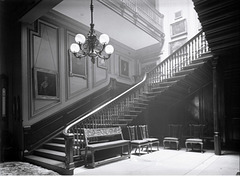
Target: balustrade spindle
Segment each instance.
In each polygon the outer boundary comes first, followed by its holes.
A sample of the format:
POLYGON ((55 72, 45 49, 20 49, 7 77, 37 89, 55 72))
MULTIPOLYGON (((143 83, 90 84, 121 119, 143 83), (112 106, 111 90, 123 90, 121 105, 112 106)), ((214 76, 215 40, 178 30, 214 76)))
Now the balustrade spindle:
POLYGON ((199 40, 198 41, 199 37, 200 36, 196 37, 195 41, 195 45, 196 49, 195 54, 196 55, 195 59, 197 59, 199 55, 199 49, 200 49, 198 45, 199 43, 198 44, 199 40))
POLYGON ((164 79, 167 79, 167 62, 164 62, 162 69, 163 67, 163 73, 164 79))
POLYGON ((194 60, 198 59, 197 58, 197 54, 198 50, 197 45, 197 41, 198 37, 196 37, 195 41, 194 39, 195 48, 194 57, 195 55, 194 60))
POLYGON ((204 50, 204 39, 203 35, 204 34, 200 35, 200 39, 201 47, 201 53, 202 55, 205 51, 204 50))
POLYGON ((184 53, 185 49, 185 48, 184 46, 181 50, 181 57, 180 66, 180 70, 184 69, 183 68, 184 61, 185 51, 184 53))
POLYGON ((187 56, 188 58, 187 51, 187 46, 185 46, 184 49, 184 53, 183 66, 184 68, 187 64, 187 56))
POLYGON ((181 49, 180 47, 179 52, 177 52, 178 57, 177 58, 177 69, 176 67, 175 72, 178 72, 179 71, 179 67, 181 63, 181 49))
POLYGON ((181 54, 179 67, 179 71, 181 71, 183 66, 184 58, 184 48, 185 47, 181 48, 181 54))
POLYGON ((174 68, 174 72, 176 70, 179 63, 178 58, 179 60, 179 53, 175 53, 172 57, 175 61, 176 62, 173 69, 172 67, 173 70, 174 68))

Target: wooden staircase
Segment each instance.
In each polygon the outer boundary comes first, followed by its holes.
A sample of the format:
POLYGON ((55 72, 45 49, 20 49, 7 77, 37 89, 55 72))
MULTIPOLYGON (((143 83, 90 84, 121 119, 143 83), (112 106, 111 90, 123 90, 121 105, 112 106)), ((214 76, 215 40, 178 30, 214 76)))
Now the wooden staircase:
POLYGON ((83 160, 85 144, 83 136, 83 128, 94 128, 119 126, 124 127, 133 122, 148 106, 155 98, 160 99, 165 103, 173 104, 182 100, 204 85, 211 81, 211 62, 212 55, 208 48, 206 40, 204 40, 204 33, 202 31, 157 66, 153 70, 146 74, 143 80, 121 94, 109 101, 67 126, 63 132, 43 145, 32 153, 26 156, 25 157, 26 161, 48 168, 63 174, 73 174, 74 168, 83 164, 83 160))
MULTIPOLYGON (((37 149, 30 155, 25 156, 25 161, 50 169, 62 174, 71 175, 73 174, 73 169, 70 169, 66 168, 65 160, 66 158, 66 152, 65 154, 66 149, 65 140, 63 134, 60 134, 60 135, 54 138, 48 142, 42 145, 41 147, 37 149)), ((82 159, 76 158, 74 160, 74 167, 77 167, 83 164, 82 159)))

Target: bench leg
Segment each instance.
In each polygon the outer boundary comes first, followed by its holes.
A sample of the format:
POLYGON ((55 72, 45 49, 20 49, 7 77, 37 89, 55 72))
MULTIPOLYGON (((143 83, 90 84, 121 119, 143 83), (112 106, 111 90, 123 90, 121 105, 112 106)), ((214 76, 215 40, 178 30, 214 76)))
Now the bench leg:
POLYGON ((149 145, 151 149, 150 152, 152 152, 152 143, 149 144, 149 145))
POLYGON ((201 147, 201 153, 203 153, 203 143, 200 143, 201 147))
POLYGON ((138 148, 136 146, 135 151, 136 154, 138 148))
POLYGON ((85 158, 84 162, 86 163, 84 163, 86 168, 87 164, 87 152, 88 150, 86 146, 85 149, 85 158))
POLYGON ((92 151, 91 150, 92 160, 92 167, 95 167, 95 160, 94 153, 96 152, 92 151))
POLYGON ((131 146, 132 145, 128 144, 128 155, 130 159, 131 153, 131 146))
POLYGON ((188 145, 187 144, 189 143, 185 142, 186 152, 188 151, 188 145))

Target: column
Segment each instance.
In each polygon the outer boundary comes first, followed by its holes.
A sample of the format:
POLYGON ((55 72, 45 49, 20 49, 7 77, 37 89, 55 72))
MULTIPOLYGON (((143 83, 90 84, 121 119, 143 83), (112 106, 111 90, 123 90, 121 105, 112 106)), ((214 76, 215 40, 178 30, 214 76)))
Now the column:
POLYGON ((212 60, 213 78, 213 113, 214 131, 214 150, 216 155, 221 155, 221 139, 219 127, 219 117, 220 115, 218 109, 218 99, 219 101, 218 92, 219 85, 218 76, 217 65, 218 61, 216 60, 219 58, 215 58, 212 60))

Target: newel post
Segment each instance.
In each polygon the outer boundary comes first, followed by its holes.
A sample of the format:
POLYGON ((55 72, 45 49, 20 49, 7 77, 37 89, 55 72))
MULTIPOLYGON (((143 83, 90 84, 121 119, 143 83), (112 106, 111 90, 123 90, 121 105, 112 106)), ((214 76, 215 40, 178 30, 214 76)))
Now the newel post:
POLYGON ((220 115, 218 109, 218 101, 220 100, 218 96, 219 95, 218 91, 220 84, 219 86, 219 81, 217 68, 218 58, 214 58, 212 62, 213 76, 213 113, 214 131, 214 150, 216 155, 221 155, 221 139, 219 125, 220 127, 219 121, 219 117, 220 115))
POLYGON ((70 169, 74 167, 73 160, 73 147, 74 135, 72 134, 68 134, 64 136, 65 140, 65 146, 66 160, 65 158, 66 168, 69 169, 70 169))

